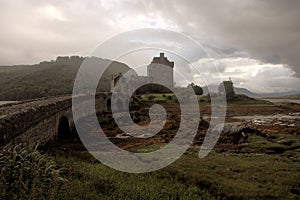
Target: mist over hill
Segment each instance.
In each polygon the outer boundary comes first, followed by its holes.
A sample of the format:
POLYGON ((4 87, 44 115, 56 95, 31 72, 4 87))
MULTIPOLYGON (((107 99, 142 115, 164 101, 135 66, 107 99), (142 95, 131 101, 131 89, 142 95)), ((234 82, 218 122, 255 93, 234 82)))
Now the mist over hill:
MULTIPOLYGON (((70 57, 59 57, 54 61, 50 61, 40 62, 39 64, 31 65, 0 66, 0 100, 20 100, 43 97, 72 94, 73 85, 78 69, 86 57, 72 56, 70 57)), ((110 78, 112 74, 124 73, 130 69, 126 64, 114 61, 112 61, 95 57, 91 57, 86 60, 93 62, 98 67, 105 67, 109 65, 99 82, 101 85, 101 91, 110 91, 110 78)))
MULTIPOLYGON (((253 98, 258 98, 275 97, 281 97, 296 96, 300 94, 300 91, 283 92, 271 93, 255 93, 245 88, 242 88, 234 87, 234 90, 236 94, 241 94, 246 95, 253 98)), ((210 85, 209 87, 211 91, 209 92, 217 93, 219 85, 210 85)), ((208 87, 206 86, 204 87, 203 88, 203 94, 206 95, 209 93, 208 87)))

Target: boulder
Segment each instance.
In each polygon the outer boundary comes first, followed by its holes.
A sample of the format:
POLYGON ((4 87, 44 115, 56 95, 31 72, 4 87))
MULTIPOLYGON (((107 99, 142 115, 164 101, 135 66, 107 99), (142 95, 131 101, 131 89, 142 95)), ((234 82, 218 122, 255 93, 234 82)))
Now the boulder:
MULTIPOLYGON (((223 128, 222 132, 218 141, 218 143, 223 143, 238 144, 242 143, 246 141, 248 137, 248 134, 256 134, 262 136, 263 134, 258 130, 257 130, 255 126, 243 123, 238 122, 235 122, 231 123, 225 123, 223 128)), ((214 128, 218 128, 219 125, 218 125, 214 128)))
MULTIPOLYGON (((239 122, 235 122, 231 123, 225 123, 222 130, 221 134, 218 140, 218 144, 239 144, 245 142, 247 139, 249 134, 254 134, 259 135, 265 137, 254 125, 247 124, 239 122)), ((209 125, 208 122, 207 122, 203 120, 199 125, 199 129, 194 141, 195 144, 202 144, 205 136, 206 136, 209 125)), ((211 131, 212 133, 216 132, 221 128, 222 124, 219 124, 214 127, 213 127, 211 131)))

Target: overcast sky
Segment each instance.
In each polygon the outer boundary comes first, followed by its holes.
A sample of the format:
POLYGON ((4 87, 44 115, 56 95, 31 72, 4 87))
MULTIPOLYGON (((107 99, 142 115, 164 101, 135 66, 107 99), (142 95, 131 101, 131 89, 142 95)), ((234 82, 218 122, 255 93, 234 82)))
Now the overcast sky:
MULTIPOLYGON (((245 87, 256 92, 266 92, 296 90, 300 90, 300 33, 300 0, 246 0, 242 1, 232 0, 209 0, 182 1, 176 0, 171 1, 139 0, 71 0, 67 1, 55 0, 44 1, 38 0, 0 0, 0 65, 15 64, 31 64, 46 60, 51 60, 60 55, 78 55, 87 56, 98 45, 113 36, 123 32, 141 28, 161 28, 176 31, 189 36, 209 49, 213 60, 219 67, 224 80, 231 76, 237 87, 245 87)), ((203 63, 203 58, 196 56, 193 63, 203 63)))

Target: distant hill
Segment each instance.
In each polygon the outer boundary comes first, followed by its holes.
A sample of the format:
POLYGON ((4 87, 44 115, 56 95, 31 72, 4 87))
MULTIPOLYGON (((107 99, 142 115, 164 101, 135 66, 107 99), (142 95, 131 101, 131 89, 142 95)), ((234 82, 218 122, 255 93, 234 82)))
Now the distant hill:
MULTIPOLYGON (((253 98, 258 98, 275 97, 281 97, 296 96, 300 96, 300 91, 285 92, 271 93, 256 93, 252 92, 245 88, 240 88, 234 87, 234 90, 236 94, 241 94, 246 95, 253 98)), ((217 93, 218 91, 218 85, 213 85, 209 86, 212 92, 217 93)), ((207 95, 208 93, 208 88, 206 85, 204 88, 203 86, 203 91, 204 95, 207 95)))
POLYGON ((291 95, 276 97, 267 97, 270 99, 274 98, 279 99, 300 99, 300 94, 294 94, 296 95, 291 95))
POLYGON ((238 88, 234 87, 234 90, 236 94, 243 94, 253 98, 257 98, 261 96, 257 93, 252 92, 245 88, 238 88))
MULTIPOLYGON (((72 94, 73 85, 78 70, 85 58, 77 56, 72 56, 70 57, 59 57, 54 61, 48 61, 33 65, 0 66, 0 100, 19 100, 43 97, 59 95, 72 94)), ((103 67, 110 63, 110 65, 106 70, 100 81, 102 91, 110 91, 110 78, 112 73, 116 74, 120 73, 124 73, 130 69, 126 64, 114 61, 93 57, 86 60, 86 61, 95 63, 95 67, 103 67)))
POLYGON ((285 97, 289 96, 298 95, 300 94, 300 91, 284 92, 268 93, 254 93, 248 90, 249 89, 241 88, 234 88, 235 92, 238 94, 244 94, 250 97, 257 98, 275 97, 285 97))
POLYGON ((208 90, 208 86, 202 87, 203 91, 203 95, 207 95, 209 92, 212 93, 218 93, 218 87, 220 86, 216 85, 210 85, 208 90))

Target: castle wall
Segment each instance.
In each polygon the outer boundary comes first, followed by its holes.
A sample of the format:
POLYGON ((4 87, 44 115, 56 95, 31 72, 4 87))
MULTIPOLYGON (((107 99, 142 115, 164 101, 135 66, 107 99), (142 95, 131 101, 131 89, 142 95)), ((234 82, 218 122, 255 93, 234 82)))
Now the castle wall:
POLYGON ((166 86, 172 88, 174 83, 173 74, 173 68, 167 65, 163 65, 158 63, 152 63, 148 66, 148 70, 147 72, 150 80, 154 82, 161 82, 166 86))

